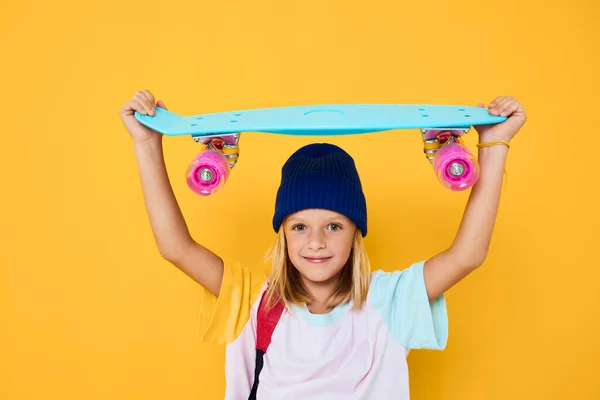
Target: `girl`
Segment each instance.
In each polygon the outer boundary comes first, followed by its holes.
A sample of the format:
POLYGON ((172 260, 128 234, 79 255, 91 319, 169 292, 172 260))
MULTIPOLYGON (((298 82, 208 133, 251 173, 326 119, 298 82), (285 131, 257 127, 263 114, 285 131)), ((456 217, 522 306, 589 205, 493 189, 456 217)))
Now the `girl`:
POLYGON ((497 97, 488 107, 490 114, 510 117, 501 124, 475 127, 479 135, 480 178, 472 189, 457 236, 450 247, 431 258, 395 272, 371 271, 363 240, 367 233, 366 201, 353 159, 342 148, 329 144, 311 144, 296 151, 283 166, 272 223, 278 235, 272 256, 271 274, 264 277, 234 262, 227 262, 192 239, 171 188, 163 160, 162 135, 140 124, 134 117, 134 111, 154 116, 156 106, 166 108, 162 101, 156 103, 152 94, 146 90, 138 92, 120 111, 121 119, 133 140, 147 211, 160 254, 203 287, 200 326, 201 340, 226 345, 226 399, 324 399, 409 399, 409 389, 406 357, 410 349, 445 349, 448 331, 444 292, 480 266, 486 257, 496 217, 509 142, 527 120, 523 107, 513 97, 497 97))

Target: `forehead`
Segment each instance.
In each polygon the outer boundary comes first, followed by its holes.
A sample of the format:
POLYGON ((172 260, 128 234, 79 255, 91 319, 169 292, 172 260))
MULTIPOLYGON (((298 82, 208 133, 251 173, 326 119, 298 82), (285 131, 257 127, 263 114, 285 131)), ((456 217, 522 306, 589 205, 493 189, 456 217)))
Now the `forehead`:
POLYGON ((321 209, 306 209, 294 213, 288 216, 287 219, 288 222, 299 221, 316 221, 337 219, 338 220, 349 220, 344 215, 337 212, 331 210, 321 209))

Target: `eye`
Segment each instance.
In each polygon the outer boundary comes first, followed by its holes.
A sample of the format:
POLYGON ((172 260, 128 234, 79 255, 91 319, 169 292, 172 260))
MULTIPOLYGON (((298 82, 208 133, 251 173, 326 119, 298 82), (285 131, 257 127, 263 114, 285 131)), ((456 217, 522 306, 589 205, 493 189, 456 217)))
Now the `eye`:
POLYGON ((306 227, 305 225, 301 224, 297 224, 292 227, 292 230, 296 231, 300 231, 305 229, 306 227))
POLYGON ((341 226, 337 224, 333 223, 331 224, 329 224, 328 227, 330 230, 336 231, 341 229, 341 226))

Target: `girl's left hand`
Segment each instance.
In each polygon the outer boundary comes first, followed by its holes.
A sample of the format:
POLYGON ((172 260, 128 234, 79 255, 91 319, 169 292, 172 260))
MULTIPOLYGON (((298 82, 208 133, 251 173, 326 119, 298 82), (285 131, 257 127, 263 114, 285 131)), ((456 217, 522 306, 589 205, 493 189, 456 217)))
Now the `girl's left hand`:
MULTIPOLYGON (((502 141, 509 142, 525 123, 527 119, 523 106, 514 98, 509 96, 501 96, 494 99, 488 106, 489 113, 493 115, 508 116, 507 120, 498 124, 483 125, 473 126, 478 133, 480 143, 494 141, 502 141)), ((486 106, 482 103, 478 103, 477 107, 483 108, 486 106)))

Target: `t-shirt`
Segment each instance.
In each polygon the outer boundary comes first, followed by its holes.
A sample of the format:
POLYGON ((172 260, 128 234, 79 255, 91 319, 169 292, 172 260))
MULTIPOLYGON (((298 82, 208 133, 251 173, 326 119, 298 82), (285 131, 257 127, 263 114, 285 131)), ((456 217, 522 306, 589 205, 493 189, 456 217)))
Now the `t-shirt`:
MULTIPOLYGON (((401 271, 387 272, 380 270, 373 272, 366 304, 359 310, 352 310, 352 303, 340 305, 327 314, 311 314, 306 307, 294 306, 289 310, 284 310, 272 336, 272 340, 264 357, 264 363, 259 380, 257 399, 314 400, 363 399, 368 400, 409 399, 408 369, 406 357, 411 349, 443 350, 446 346, 448 331, 447 311, 444 294, 429 303, 424 281, 423 272, 424 262, 418 262, 401 271)), ((208 291, 203 290, 199 327, 200 339, 206 343, 226 344, 226 388, 225 399, 240 400, 247 399, 253 385, 256 351, 256 325, 259 302, 266 287, 266 275, 257 273, 236 263, 226 262, 220 295, 216 297, 208 291)))

